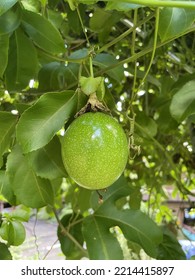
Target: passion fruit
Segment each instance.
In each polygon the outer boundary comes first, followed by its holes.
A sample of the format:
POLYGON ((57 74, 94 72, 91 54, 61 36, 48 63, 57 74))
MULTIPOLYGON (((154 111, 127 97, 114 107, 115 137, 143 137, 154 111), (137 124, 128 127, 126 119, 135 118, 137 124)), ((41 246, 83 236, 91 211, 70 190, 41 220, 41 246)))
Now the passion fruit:
POLYGON ((103 189, 113 184, 120 176, 124 170, 128 159, 128 143, 126 135, 119 123, 112 117, 103 113, 97 112, 93 113, 89 112, 80 116, 72 122, 66 131, 62 143, 62 157, 65 168, 69 176, 79 185, 85 188, 93 190, 103 189))

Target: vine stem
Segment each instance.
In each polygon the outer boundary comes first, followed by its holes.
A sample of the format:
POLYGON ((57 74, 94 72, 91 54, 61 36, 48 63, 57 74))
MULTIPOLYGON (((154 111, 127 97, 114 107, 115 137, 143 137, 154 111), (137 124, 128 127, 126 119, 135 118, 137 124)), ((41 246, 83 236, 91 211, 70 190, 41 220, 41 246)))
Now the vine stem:
MULTIPOLYGON (((188 8, 195 9, 195 2, 193 1, 188 1, 190 2, 184 1, 174 1, 166 0, 168 1, 158 0, 123 0, 123 2, 128 3, 142 5, 150 7, 169 7, 184 8, 188 8)), ((112 1, 113 2, 118 2, 118 0, 105 0, 108 2, 112 1)))
POLYGON ((154 59, 157 46, 158 33, 159 25, 159 21, 160 9, 158 8, 156 8, 156 14, 155 12, 156 16, 155 28, 154 37, 154 41, 152 53, 149 65, 142 80, 138 89, 138 92, 141 86, 142 86, 148 75, 152 65, 154 59))
POLYGON ((152 18, 153 18, 154 14, 155 13, 152 13, 144 19, 137 23, 137 24, 130 28, 126 31, 124 32, 116 38, 114 39, 110 42, 101 47, 97 52, 98 53, 100 53, 112 46, 114 45, 126 37, 135 30, 136 30, 136 28, 142 25, 148 21, 152 18))
POLYGON ((58 214, 55 208, 56 207, 52 207, 52 209, 57 221, 63 235, 67 236, 82 252, 86 257, 87 253, 86 251, 76 239, 68 232, 61 222, 59 216, 58 218, 58 214))
POLYGON ((89 40, 86 32, 85 29, 81 15, 79 9, 77 5, 76 9, 79 19, 79 20, 81 24, 82 29, 86 39, 88 46, 90 46, 90 41, 89 40))
MULTIPOLYGON (((132 62, 149 53, 153 50, 153 46, 151 47, 149 47, 132 56, 118 62, 109 66, 104 68, 104 69, 97 71, 96 75, 101 75, 106 72, 110 70, 118 67, 126 63, 128 63, 132 62)), ((185 31, 183 33, 173 37, 165 41, 161 42, 157 44, 156 48, 159 48, 173 41, 178 38, 183 36, 189 33, 194 31, 195 29, 195 25, 192 26, 192 27, 185 31)))

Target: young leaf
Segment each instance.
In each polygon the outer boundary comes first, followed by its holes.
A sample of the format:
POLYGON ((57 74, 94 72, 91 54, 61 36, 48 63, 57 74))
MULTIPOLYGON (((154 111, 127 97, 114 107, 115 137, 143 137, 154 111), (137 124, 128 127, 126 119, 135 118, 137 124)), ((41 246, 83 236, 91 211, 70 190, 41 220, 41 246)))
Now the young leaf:
POLYGON ((27 155, 31 165, 33 169, 38 176, 52 180, 56 179, 57 178, 66 177, 67 175, 65 170, 64 167, 61 156, 61 147, 59 139, 56 135, 47 145, 38 150, 32 152, 27 155))
POLYGON ((1 48, 0 57, 0 77, 2 77, 7 66, 8 61, 8 57, 9 41, 9 35, 7 34, 5 35, 0 35, 0 44, 1 48))
POLYGON ((24 10, 23 13, 23 26, 26 32, 32 39, 37 46, 46 51, 50 53, 61 53, 65 52, 65 49, 63 40, 58 30, 54 27, 50 21, 49 21, 44 17, 38 14, 34 13, 30 11, 24 10))
POLYGON ((189 9, 175 8, 163 8, 161 11, 160 15, 159 26, 159 33, 161 40, 161 41, 165 41, 168 39, 181 34, 190 27, 193 22, 195 18, 195 13, 194 11, 189 9))
POLYGON ((3 239, 7 241, 9 245, 19 246, 20 245, 24 242, 26 235, 25 229, 23 225, 20 221, 4 221, 1 226, 0 229, 0 235, 3 239))
POLYGON ((9 59, 6 71, 5 70, 6 78, 6 85, 8 90, 14 90, 14 92, 17 88, 19 90, 23 89, 27 87, 29 83, 29 81, 35 77, 37 71, 38 63, 36 51, 32 43, 29 39, 23 32, 19 27, 14 33, 10 39, 9 55, 9 59))
POLYGON ((48 205, 53 205, 54 197, 53 189, 49 181, 50 180, 43 179, 37 176, 30 165, 28 159, 23 155, 21 150, 19 146, 15 146, 14 148, 8 157, 7 166, 7 170, 12 188, 18 200, 23 204, 28 207, 35 208, 39 208, 48 205))
POLYGON ((0 157, 6 152, 9 147, 11 139, 11 137, 14 131, 17 119, 18 118, 14 115, 8 112, 0 112, 0 149, 0 157))
POLYGON ((23 113, 18 123, 16 132, 17 138, 22 147, 24 154, 38 149, 48 144, 55 134, 58 131, 62 128, 65 122, 75 111, 77 104, 77 94, 72 91, 65 91, 63 92, 57 92, 47 93, 40 97, 38 101, 32 106, 23 113))
POLYGON ((179 122, 181 122, 190 115, 195 113, 195 93, 194 95, 195 89, 195 81, 189 81, 179 90, 176 92, 172 99, 170 106, 170 111, 173 118, 179 122))
POLYGON ((7 0, 5 1, 1 1, 0 6, 0 16, 8 10, 18 2, 18 0, 7 0))

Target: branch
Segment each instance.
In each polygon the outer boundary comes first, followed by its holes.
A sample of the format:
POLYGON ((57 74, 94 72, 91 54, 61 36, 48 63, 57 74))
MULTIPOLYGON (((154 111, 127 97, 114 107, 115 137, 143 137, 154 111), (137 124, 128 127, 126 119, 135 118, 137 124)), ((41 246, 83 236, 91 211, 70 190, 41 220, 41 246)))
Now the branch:
MULTIPOLYGON (((173 1, 153 0, 123 0, 123 2, 128 3, 134 4, 147 6, 150 7, 171 7, 182 8, 186 8, 195 9, 195 1, 188 1, 190 2, 184 1, 173 1)), ((107 0, 104 2, 118 2, 118 0, 107 0)), ((82 3, 82 0, 81 1, 82 3)))

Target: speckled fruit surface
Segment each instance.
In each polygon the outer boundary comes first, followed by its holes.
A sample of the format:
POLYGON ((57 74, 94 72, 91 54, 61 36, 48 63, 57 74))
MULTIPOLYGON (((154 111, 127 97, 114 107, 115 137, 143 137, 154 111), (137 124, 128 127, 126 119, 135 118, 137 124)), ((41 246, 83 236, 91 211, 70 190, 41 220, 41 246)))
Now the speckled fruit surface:
POLYGON ((79 185, 85 188, 93 190, 102 189, 108 187, 117 180, 124 170, 128 159, 128 141, 123 129, 117 121, 110 116, 100 112, 92 113, 90 112, 80 116, 75 120, 74 120, 65 133, 62 143, 62 156, 65 168, 70 177, 79 185))

